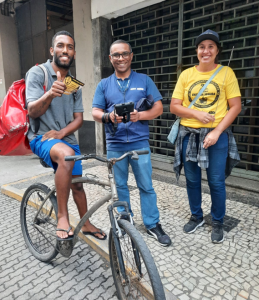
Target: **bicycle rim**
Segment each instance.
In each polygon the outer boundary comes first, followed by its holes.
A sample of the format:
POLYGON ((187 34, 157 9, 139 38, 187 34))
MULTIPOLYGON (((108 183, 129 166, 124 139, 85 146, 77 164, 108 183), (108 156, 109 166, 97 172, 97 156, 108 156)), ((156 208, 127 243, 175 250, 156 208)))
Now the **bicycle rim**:
POLYGON ((35 222, 35 218, 36 214, 43 200, 49 192, 50 190, 48 187, 42 184, 34 184, 27 189, 22 199, 20 216, 21 220, 21 226, 25 242, 32 254, 38 259, 44 262, 48 262, 52 260, 58 254, 57 247, 56 233, 57 219, 57 204, 56 197, 53 195, 50 196, 44 204, 39 213, 35 222))
POLYGON ((119 226, 127 233, 119 239, 121 251, 126 272, 126 281, 123 277, 120 269, 119 262, 114 239, 111 230, 110 235, 109 244, 110 260, 112 272, 119 299, 123 300, 126 299, 148 299, 165 300, 165 296, 161 280, 153 259, 143 239, 135 227, 125 220, 118 220, 119 226))

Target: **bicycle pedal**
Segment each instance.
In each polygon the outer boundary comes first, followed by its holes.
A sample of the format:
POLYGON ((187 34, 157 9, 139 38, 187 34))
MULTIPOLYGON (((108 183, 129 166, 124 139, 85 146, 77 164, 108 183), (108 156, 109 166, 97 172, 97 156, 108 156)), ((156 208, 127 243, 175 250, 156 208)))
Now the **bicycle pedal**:
POLYGON ((74 243, 73 239, 71 240, 65 240, 63 241, 57 240, 57 248, 61 255, 65 257, 70 257, 70 255, 71 255, 73 251, 74 243))

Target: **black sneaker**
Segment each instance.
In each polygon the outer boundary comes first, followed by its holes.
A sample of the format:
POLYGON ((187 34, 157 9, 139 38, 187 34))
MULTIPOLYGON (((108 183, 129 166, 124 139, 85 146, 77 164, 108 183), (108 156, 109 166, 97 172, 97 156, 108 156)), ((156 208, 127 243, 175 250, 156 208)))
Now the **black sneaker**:
MULTIPOLYGON (((116 218, 117 220, 122 219, 128 221, 130 221, 130 217, 127 215, 123 215, 125 214, 121 215, 116 215, 116 218)), ((133 225, 135 226, 135 223, 132 216, 133 225)))
POLYGON ((169 236, 163 231, 161 224, 157 223, 156 225, 157 226, 153 228, 148 230, 147 231, 148 236, 155 238, 160 244, 161 245, 166 247, 170 245, 171 245, 171 240, 169 236))
POLYGON ((204 222, 203 218, 199 219, 194 215, 192 215, 188 223, 184 225, 183 229, 185 233, 192 233, 196 231, 196 229, 204 224, 204 222))
POLYGON ((213 243, 221 243, 225 240, 224 239, 223 224, 218 221, 212 221, 212 228, 211 239, 213 243))
MULTIPOLYGON (((121 215, 121 214, 117 215, 115 217, 117 221, 120 219, 125 220, 130 222, 130 219, 128 215, 124 214, 121 215)), ((125 229, 124 231, 121 227, 121 232, 124 237, 126 234, 125 229)), ((133 225, 135 226, 135 223, 132 216, 133 225)))

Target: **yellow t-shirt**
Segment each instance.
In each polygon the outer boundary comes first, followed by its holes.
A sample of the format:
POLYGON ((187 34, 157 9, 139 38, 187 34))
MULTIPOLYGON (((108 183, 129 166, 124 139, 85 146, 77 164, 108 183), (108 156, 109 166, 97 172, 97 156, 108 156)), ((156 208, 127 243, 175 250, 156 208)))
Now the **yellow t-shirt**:
MULTIPOLYGON (((181 124, 186 127, 199 128, 204 127, 209 128, 213 127, 214 128, 219 124, 226 114, 228 109, 228 104, 227 100, 236 97, 241 96, 237 80, 235 75, 232 69, 228 67, 223 67, 210 83, 199 98, 191 108, 195 110, 202 111, 215 115, 215 122, 205 124, 195 119, 181 118, 181 124)), ((199 72, 195 66, 182 72, 178 80, 172 96, 172 98, 183 100, 182 104, 184 107, 188 107, 202 87, 211 76, 220 66, 219 64, 217 68, 209 72, 199 72)))

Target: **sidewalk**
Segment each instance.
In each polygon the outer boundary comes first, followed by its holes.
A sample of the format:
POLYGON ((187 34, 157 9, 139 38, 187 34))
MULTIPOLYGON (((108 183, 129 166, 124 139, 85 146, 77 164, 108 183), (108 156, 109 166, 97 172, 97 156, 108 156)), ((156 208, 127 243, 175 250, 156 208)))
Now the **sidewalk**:
MULTIPOLYGON (((184 224, 188 221, 190 215, 187 194, 183 184, 178 185, 172 184, 172 174, 164 171, 154 170, 153 179, 153 184, 158 196, 158 205, 160 212, 161 225, 173 240, 173 244, 168 248, 161 247, 154 240, 147 237, 141 217, 139 202, 139 194, 132 172, 129 176, 129 185, 131 193, 131 200, 136 226, 143 236, 154 258, 165 288, 169 291, 167 295, 168 299, 191 300, 195 299, 208 300, 234 299, 241 300, 245 299, 254 300, 259 300, 259 201, 233 192, 231 198, 227 200, 227 214, 224 228, 226 236, 223 244, 212 244, 210 240, 211 229, 209 212, 210 208, 210 197, 208 193, 203 193, 203 209, 206 222, 204 226, 199 229, 193 234, 185 234, 182 229, 184 224)), ((54 173, 46 168, 46 173, 30 178, 2 186, 2 193, 19 200, 28 186, 35 182, 39 182, 49 186, 53 186, 54 173)), ((83 164, 84 174, 90 174, 106 180, 107 176, 107 169, 105 165, 95 161, 88 161, 83 164)), ((91 219, 94 224, 108 233, 109 229, 109 220, 105 204, 91 219)), ((98 199, 108 192, 100 186, 88 185, 85 187, 89 207, 98 199)), ((95 250, 108 260, 108 241, 100 241, 91 237, 83 239, 95 250)), ((69 210, 71 223, 74 227, 79 219, 76 207, 72 199, 69 199, 69 210)))

